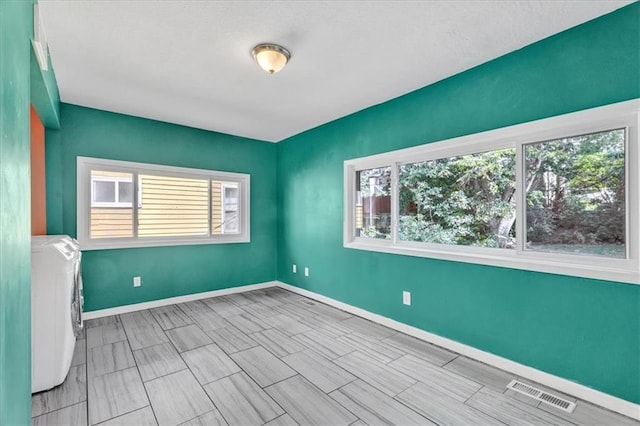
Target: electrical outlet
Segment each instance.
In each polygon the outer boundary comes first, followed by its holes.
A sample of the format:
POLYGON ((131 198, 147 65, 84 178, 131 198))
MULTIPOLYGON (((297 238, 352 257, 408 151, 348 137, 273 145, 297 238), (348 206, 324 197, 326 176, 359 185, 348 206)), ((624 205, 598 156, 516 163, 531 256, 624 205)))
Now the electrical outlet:
POLYGON ((304 269, 304 274, 307 278, 309 275, 309 269, 310 268, 306 267, 304 269))
POLYGON ((133 277, 133 285, 134 287, 138 287, 141 286, 142 281, 140 276, 135 276, 137 277, 133 277))
POLYGON ((407 291, 403 291, 403 304, 406 305, 411 305, 411 293, 407 291))
POLYGON ((292 271, 293 273, 297 273, 297 266, 298 265, 294 264, 292 266, 292 271))

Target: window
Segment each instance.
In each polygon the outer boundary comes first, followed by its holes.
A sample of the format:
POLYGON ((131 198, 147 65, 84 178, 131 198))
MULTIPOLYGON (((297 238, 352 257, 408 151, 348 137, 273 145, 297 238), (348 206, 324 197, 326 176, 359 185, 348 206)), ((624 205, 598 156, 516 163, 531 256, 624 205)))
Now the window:
POLYGON ((399 165, 398 189, 400 202, 398 216, 399 221, 398 240, 403 241, 413 241, 446 244, 488 247, 515 248, 515 149, 503 149, 493 151, 450 157, 399 165))
POLYGON ((224 208, 222 210, 222 223, 221 232, 225 234, 234 233, 238 233, 238 187, 236 183, 226 182, 222 183, 224 208))
POLYGON ((635 283, 640 282, 638 237, 639 233, 638 120, 638 101, 631 101, 492 131, 363 158, 345 161, 345 210, 344 247, 500 266, 635 283))
POLYGON ((357 171, 355 181, 357 186, 356 191, 356 235, 361 237, 374 238, 389 239, 391 234, 390 185, 390 167, 383 167, 357 171))
POLYGON ((527 238, 526 249, 554 253, 569 253, 618 258, 626 258, 625 192, 625 129, 615 129, 608 131, 525 145, 525 170, 527 238))
POLYGON ((133 196, 133 191, 132 174, 126 173, 92 171, 91 179, 92 189, 92 207, 131 207, 133 196))
POLYGON ((78 239, 83 249, 91 249, 191 244, 249 242, 249 175, 89 158, 78 156, 78 239))

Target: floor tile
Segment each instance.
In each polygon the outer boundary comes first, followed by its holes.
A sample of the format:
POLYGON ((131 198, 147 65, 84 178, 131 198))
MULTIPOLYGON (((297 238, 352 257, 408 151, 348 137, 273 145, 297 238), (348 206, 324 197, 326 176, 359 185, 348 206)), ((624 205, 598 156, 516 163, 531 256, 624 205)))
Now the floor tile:
POLYGON ((150 346, 156 345, 161 343, 168 342, 167 336, 157 323, 151 314, 148 310, 119 315, 125 330, 132 350, 135 350, 150 346))
POLYGON ((211 298, 203 300, 203 301, 212 311, 219 315, 223 317, 229 317, 227 316, 237 315, 245 313, 245 311, 237 305, 233 304, 234 303, 224 301, 219 298, 211 298))
POLYGON ((492 390, 484 388, 473 395, 464 403, 506 424, 556 425, 572 425, 572 423, 555 416, 546 412, 522 403, 514 399, 492 390))
POLYGON ((150 404, 149 403, 137 369, 135 367, 95 377, 89 381, 88 388, 88 403, 89 421, 92 425, 127 413, 143 407, 150 404))
POLYGON ((293 420, 293 418, 287 414, 283 414, 275 419, 265 423, 265 426, 298 426, 298 423, 293 420))
MULTIPOLYGON (((86 344, 88 349, 94 347, 112 343, 119 341, 128 340, 121 322, 120 321, 117 316, 111 316, 109 321, 103 321, 91 320, 96 321, 95 325, 86 329, 86 344)), ((89 321, 86 322, 88 325, 89 321)))
POLYGON ((353 333, 353 330, 347 327, 343 326, 338 322, 328 320, 320 316, 299 318, 300 323, 305 325, 325 334, 330 337, 339 337, 344 335, 353 333))
POLYGON ((228 317, 229 322, 233 324, 237 328, 241 331, 247 334, 253 333, 259 331, 270 328, 272 327, 258 318, 250 314, 246 313, 247 314, 236 315, 228 317))
POLYGON ((211 310, 206 304, 201 301, 193 301, 191 302, 183 303, 178 306, 182 309, 185 314, 186 314, 204 331, 215 330, 221 328, 228 327, 230 324, 220 315, 211 310))
POLYGON ((147 381, 172 373, 188 368, 185 363, 171 343, 161 343, 163 344, 148 347, 133 352, 135 358, 143 381, 147 381))
POLYGON ((272 353, 278 357, 282 357, 291 354, 304 350, 307 347, 298 343, 277 329, 269 329, 260 332, 252 333, 250 337, 272 353))
POLYGON ((373 340, 357 334, 350 334, 336 338, 336 340, 347 345, 352 347, 356 350, 369 356, 383 363, 387 363, 399 358, 406 354, 398 349, 379 340, 373 340))
POLYGON ((415 384, 417 382, 410 375, 406 375, 399 371, 395 371, 386 365, 356 351, 352 353, 336 359, 335 362, 349 372, 390 396, 394 396, 415 384))
POLYGON ((483 385, 436 366, 420 358, 411 355, 407 355, 399 359, 388 364, 388 366, 396 370, 411 376, 413 378, 424 383, 429 387, 437 391, 462 401, 464 401, 481 388, 483 385))
POLYGON ((347 319, 353 317, 353 315, 347 312, 320 302, 309 300, 307 300, 305 304, 309 307, 310 310, 323 317, 329 319, 333 321, 339 321, 347 319))
POLYGON ((98 318, 86 320, 83 322, 85 330, 96 327, 108 325, 112 325, 120 323, 119 317, 116 315, 109 316, 98 318))
POLYGON ((227 423, 221 414, 216 408, 214 410, 197 417, 187 422, 181 424, 181 426, 227 426, 227 423))
POLYGON ((226 352, 229 353, 233 353, 253 347, 257 346, 257 343, 246 334, 235 327, 231 326, 223 328, 212 330, 206 332, 212 340, 226 352))
POLYGON ((265 389, 268 394, 298 423, 304 425, 348 425, 358 419, 355 416, 312 384, 302 377, 298 375, 282 381, 270 386, 265 389))
POLYGON ((279 314, 279 312, 261 303, 257 302, 258 303, 254 303, 243 305, 242 308, 244 311, 253 315, 258 318, 262 319, 279 314))
POLYGON ((132 367, 136 365, 132 352, 127 341, 121 341, 110 344, 94 347, 87 351, 87 373, 89 380, 93 377, 132 367))
POLYGON ((71 366, 75 366, 87 363, 86 362, 86 354, 87 350, 86 339, 78 339, 75 344, 73 356, 71 366))
POLYGON ((197 348, 212 343, 211 339, 196 325, 184 326, 165 331, 167 335, 179 352, 182 352, 197 348))
POLYGON ((283 409, 250 378, 246 374, 241 372, 232 375, 211 383, 204 387, 207 393, 230 425, 249 425, 262 424, 284 414, 283 409))
POLYGON ((503 423, 473 408, 466 405, 461 401, 433 390, 420 382, 400 394, 394 399, 396 399, 435 423, 445 425, 496 425, 505 426, 503 423))
POLYGON ((165 330, 171 329, 188 325, 194 322, 180 309, 175 304, 161 307, 152 309, 150 311, 162 329, 165 330))
POLYGON ((294 292, 275 286, 264 289, 268 296, 272 297, 280 301, 295 301, 305 297, 294 292))
POLYGON ((286 301, 286 297, 281 294, 268 291, 270 289, 264 289, 260 294, 259 302, 269 307, 273 307, 278 306, 282 304, 286 301))
POLYGON ((398 333, 382 340, 383 342, 396 347, 400 350, 418 357, 422 358, 439 366, 442 366, 448 363, 457 357, 457 354, 413 337, 402 333, 398 333))
POLYGON ((397 333, 395 330, 389 328, 359 317, 353 317, 339 322, 339 324, 349 328, 355 332, 374 339, 381 340, 397 333))
POLYGON ((32 423, 33 426, 65 426, 72 425, 83 426, 87 425, 87 413, 86 402, 82 402, 77 404, 76 404, 33 418, 32 423))
POLYGON ((191 370, 198 381, 203 385, 240 371, 240 367, 223 351, 215 344, 205 346, 182 353, 182 357, 191 370))
POLYGON ((313 318, 317 317, 317 314, 306 307, 295 301, 287 303, 274 307, 274 309, 284 314, 300 318, 313 318))
POLYGON ((66 378, 62 384, 50 390, 37 393, 32 396, 32 416, 37 416, 67 407, 87 400, 86 383, 86 364, 82 364, 70 368, 66 378))
POLYGON ((306 325, 294 318, 290 316, 280 313, 276 314, 278 315, 271 316, 262 320, 270 326, 277 329, 285 334, 289 335, 293 335, 313 330, 312 328, 306 325))
POLYGON ((261 346, 253 348, 230 355, 233 360, 250 376, 261 386, 264 387, 292 376, 297 373, 261 346))
POLYGON ((150 406, 146 406, 146 407, 133 411, 99 424, 99 426, 154 426, 158 424, 152 409, 150 406))
POLYGON ((250 304, 255 302, 255 300, 251 298, 244 293, 236 293, 234 294, 226 295, 222 297, 225 300, 233 303, 239 306, 250 304))
POLYGON ((354 351, 353 347, 344 343, 337 341, 336 338, 332 338, 317 330, 314 330, 293 336, 292 338, 302 344, 312 349, 326 357, 326 358, 333 359, 346 355, 354 351))
POLYGON ((282 360, 316 386, 324 392, 328 393, 356 379, 356 377, 329 360, 311 350, 301 352, 284 357, 282 360))
POLYGON ((504 392, 506 387, 516 376, 477 361, 472 360, 463 356, 460 356, 455 359, 444 366, 444 369, 478 382, 500 393, 504 392))
POLYGON ((215 409, 210 400, 189 370, 182 370, 144 383, 144 385, 147 391, 159 425, 176 425, 190 420, 215 409))
POLYGON ((331 393, 330 396, 366 423, 370 425, 385 424, 410 425, 425 425, 433 423, 409 408, 371 386, 360 380, 356 380, 331 393))

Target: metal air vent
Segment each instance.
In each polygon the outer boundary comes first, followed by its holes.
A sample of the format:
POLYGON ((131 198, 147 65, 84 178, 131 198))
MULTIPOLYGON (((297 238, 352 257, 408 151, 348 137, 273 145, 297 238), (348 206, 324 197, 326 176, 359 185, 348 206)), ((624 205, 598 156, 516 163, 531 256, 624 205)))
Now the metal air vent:
POLYGON ((567 412, 572 413, 576 407, 575 403, 564 399, 544 391, 528 384, 526 384, 517 380, 512 380, 507 386, 507 388, 519 393, 525 395, 542 402, 567 412))

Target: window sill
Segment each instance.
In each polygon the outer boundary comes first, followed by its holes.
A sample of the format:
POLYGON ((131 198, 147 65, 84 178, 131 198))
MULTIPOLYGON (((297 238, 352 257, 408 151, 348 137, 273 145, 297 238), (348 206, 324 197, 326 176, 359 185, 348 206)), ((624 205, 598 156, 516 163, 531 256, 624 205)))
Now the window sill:
POLYGON ((605 267, 602 259, 594 259, 602 264, 573 263, 564 259, 556 260, 560 256, 543 253, 529 253, 525 256, 513 250, 466 247, 462 248, 454 246, 435 249, 411 243, 394 244, 386 240, 374 240, 368 241, 360 239, 343 243, 345 248, 436 259, 532 271, 611 281, 640 285, 640 270, 630 268, 628 263, 622 260, 610 259, 605 267), (619 266, 623 263, 627 264, 623 267, 619 266))
POLYGON ((228 236, 218 236, 214 238, 207 237, 199 238, 163 238, 127 240, 120 239, 86 240, 79 240, 81 250, 85 251, 114 249, 120 249, 154 247, 179 246, 194 245, 226 244, 239 243, 250 243, 250 237, 242 235, 230 235, 228 236))

